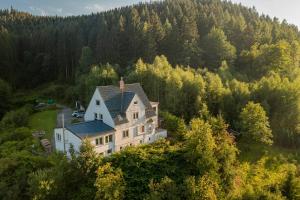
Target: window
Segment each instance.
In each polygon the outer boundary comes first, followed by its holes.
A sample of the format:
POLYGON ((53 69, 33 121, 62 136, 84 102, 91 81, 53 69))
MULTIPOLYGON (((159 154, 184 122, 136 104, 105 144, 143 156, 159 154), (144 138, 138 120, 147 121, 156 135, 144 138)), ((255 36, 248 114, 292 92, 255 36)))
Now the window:
POLYGON ((150 124, 148 128, 149 132, 152 132, 152 125, 150 124))
POLYGON ((99 106, 100 104, 100 100, 96 100, 96 105, 99 106))
POLYGON ((107 152, 107 154, 111 154, 112 153, 112 149, 108 149, 107 152))
POLYGON ((56 134, 57 140, 60 141, 61 141, 62 137, 61 139, 61 134, 57 133, 56 134))
POLYGON ((95 141, 96 146, 103 145, 103 139, 101 136, 100 138, 96 138, 95 141))
POLYGON ((137 105, 138 103, 138 101, 134 101, 134 105, 137 105))
POLYGON ((155 106, 154 105, 153 109, 156 113, 157 111, 157 107, 155 106))
POLYGON ((103 121, 101 120, 103 120, 103 115, 99 113, 99 120, 103 121))
POLYGON ((140 140, 140 144, 144 143, 143 142, 143 140, 140 140))
POLYGON ((141 128, 141 132, 144 133, 145 129, 144 125, 142 125, 141 128))
POLYGON ((123 138, 128 138, 129 136, 129 130, 124 130, 123 133, 123 138))
POLYGON ((120 147, 120 149, 121 151, 123 147, 120 147))
POLYGON ((97 113, 94 113, 94 119, 97 120, 97 113))
POLYGON ((140 113, 136 112, 134 113, 133 114, 133 119, 138 119, 139 118, 138 114, 140 113))
POLYGON ((113 142, 112 141, 112 135, 109 135, 105 136, 105 143, 113 142))
POLYGON ((133 130, 134 137, 135 136, 139 135, 138 134, 138 127, 134 127, 133 130))

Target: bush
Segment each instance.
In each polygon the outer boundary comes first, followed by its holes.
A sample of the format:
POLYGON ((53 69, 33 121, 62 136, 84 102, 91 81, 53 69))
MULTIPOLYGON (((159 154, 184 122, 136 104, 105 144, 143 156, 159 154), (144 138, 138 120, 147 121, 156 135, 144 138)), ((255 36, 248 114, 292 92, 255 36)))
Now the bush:
POLYGON ((2 122, 0 124, 2 128, 14 128, 18 127, 25 126, 28 124, 30 114, 33 112, 31 106, 24 106, 24 107, 17 110, 11 111, 5 114, 5 115, 1 121, 2 122))
POLYGON ((162 126, 164 128, 168 130, 168 132, 169 136, 173 137, 173 138, 178 140, 182 140, 185 132, 186 131, 186 127, 185 123, 183 119, 171 114, 168 112, 162 112, 160 113, 163 119, 162 126))

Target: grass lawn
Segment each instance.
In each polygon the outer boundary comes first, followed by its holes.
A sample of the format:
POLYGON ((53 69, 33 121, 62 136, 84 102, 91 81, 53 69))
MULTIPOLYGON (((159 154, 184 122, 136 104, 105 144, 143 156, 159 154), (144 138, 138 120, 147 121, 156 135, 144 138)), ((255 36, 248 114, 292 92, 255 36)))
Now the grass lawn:
POLYGON ((53 132, 54 129, 56 125, 57 114, 57 110, 46 110, 44 111, 38 112, 34 114, 30 117, 29 123, 29 127, 35 130, 44 130, 46 133, 46 137, 47 139, 51 139, 53 132))
POLYGON ((276 158, 274 157, 280 158, 280 157, 288 160, 289 161, 295 161, 300 164, 300 153, 299 149, 290 149, 277 146, 273 145, 274 146, 270 146, 258 144, 251 144, 250 146, 245 144, 241 142, 242 143, 238 143, 238 147, 240 151, 239 160, 242 162, 248 162, 253 163, 255 162, 264 156, 267 156, 271 158, 276 158))

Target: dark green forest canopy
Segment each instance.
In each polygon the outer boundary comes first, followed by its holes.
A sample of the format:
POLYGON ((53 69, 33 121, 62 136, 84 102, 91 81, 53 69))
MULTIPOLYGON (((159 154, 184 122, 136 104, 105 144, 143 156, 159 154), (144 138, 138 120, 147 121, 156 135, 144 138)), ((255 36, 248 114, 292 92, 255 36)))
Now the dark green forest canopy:
MULTIPOLYGON (((40 17, 13 10, 0 11, 0 196, 3 200, 34 199, 52 200, 61 199, 125 199, 168 200, 185 199, 189 200, 244 199, 300 199, 300 168, 299 164, 300 130, 300 37, 297 27, 259 14, 253 9, 225 1, 213 0, 167 0, 125 7, 92 15, 68 17, 40 17), (71 160, 58 152, 46 157, 38 139, 33 138, 31 129, 32 115, 44 113, 31 108, 39 98, 52 98, 59 103, 72 105, 77 99, 87 105, 96 85, 118 84, 121 75, 127 83, 140 82, 150 100, 160 102, 160 115, 163 119, 161 126, 168 130, 168 138, 149 145, 128 148, 104 158, 94 152, 94 147, 88 142, 84 142, 78 155, 72 154, 71 160)), ((56 107, 50 107, 46 111, 56 112, 56 107)))
POLYGON ((130 66, 139 58, 151 63, 156 55, 165 55, 172 65, 180 64, 195 67, 206 67, 211 70, 218 68, 224 59, 228 65, 244 75, 248 74, 247 80, 259 77, 266 71, 264 63, 259 62, 253 54, 254 44, 260 50, 278 42, 284 40, 290 45, 296 46, 300 39, 297 27, 266 16, 260 16, 255 9, 225 1, 213 0, 168 0, 161 2, 155 2, 125 7, 92 15, 68 17, 47 17, 35 16, 14 10, 0 10, 0 62, 1 78, 8 80, 12 85, 20 87, 31 87, 41 83, 57 80, 73 82, 83 46, 90 46, 95 58, 95 63, 107 63, 118 64, 123 68, 130 66), (252 70, 253 64, 259 69, 252 70))

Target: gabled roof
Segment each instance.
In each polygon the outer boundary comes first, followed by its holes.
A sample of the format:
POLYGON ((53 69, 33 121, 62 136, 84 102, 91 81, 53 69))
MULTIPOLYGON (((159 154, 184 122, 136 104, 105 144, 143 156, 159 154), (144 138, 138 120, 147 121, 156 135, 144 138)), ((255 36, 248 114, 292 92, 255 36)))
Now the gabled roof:
POLYGON ((98 86, 97 88, 101 95, 110 113, 116 124, 119 124, 129 122, 126 118, 125 113, 133 98, 136 94, 140 98, 142 102, 145 106, 146 112, 146 118, 150 117, 155 116, 155 114, 154 110, 153 110, 149 100, 143 89, 139 83, 134 83, 132 84, 125 84, 125 90, 123 94, 123 100, 121 100, 122 98, 122 93, 119 87, 113 85, 105 86, 98 86))
POLYGON ((65 128, 79 137, 81 138, 98 136, 99 135, 110 132, 113 132, 115 129, 106 124, 99 120, 93 120, 95 121, 91 121, 74 124, 68 126, 65 128))

